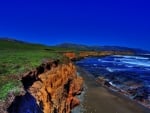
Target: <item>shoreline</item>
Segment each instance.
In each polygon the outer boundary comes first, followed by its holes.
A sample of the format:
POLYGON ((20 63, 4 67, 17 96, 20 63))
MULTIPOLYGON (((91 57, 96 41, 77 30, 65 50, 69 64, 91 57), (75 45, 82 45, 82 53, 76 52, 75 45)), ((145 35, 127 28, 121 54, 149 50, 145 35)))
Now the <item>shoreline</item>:
POLYGON ((83 108, 80 109, 84 109, 84 112, 82 113, 149 113, 149 109, 130 99, 125 96, 120 94, 121 93, 115 92, 113 91, 108 88, 104 87, 97 83, 93 75, 86 71, 81 67, 77 66, 77 71, 84 80, 86 87, 85 89, 84 100, 81 104, 83 104, 83 108))
POLYGON ((128 99, 133 102, 145 108, 150 110, 150 106, 143 102, 139 102, 141 101, 131 99, 130 94, 127 92, 118 88, 111 85, 108 81, 104 80, 103 82, 107 83, 107 85, 106 85, 103 83, 102 83, 98 80, 99 78, 94 79, 96 80, 96 83, 105 88, 112 93, 114 93, 114 94, 122 97, 128 99))

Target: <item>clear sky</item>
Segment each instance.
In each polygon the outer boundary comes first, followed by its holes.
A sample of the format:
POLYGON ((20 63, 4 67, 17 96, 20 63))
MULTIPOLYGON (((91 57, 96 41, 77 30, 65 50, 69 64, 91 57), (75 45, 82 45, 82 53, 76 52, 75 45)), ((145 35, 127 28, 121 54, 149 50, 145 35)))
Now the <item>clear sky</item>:
POLYGON ((0 0, 0 36, 10 37, 26 41, 37 43, 41 43, 50 45, 55 44, 66 42, 78 43, 82 44, 95 45, 115 45, 132 47, 141 48, 148 50, 150 50, 150 5, 149 0, 88 0, 30 0, 0 0))

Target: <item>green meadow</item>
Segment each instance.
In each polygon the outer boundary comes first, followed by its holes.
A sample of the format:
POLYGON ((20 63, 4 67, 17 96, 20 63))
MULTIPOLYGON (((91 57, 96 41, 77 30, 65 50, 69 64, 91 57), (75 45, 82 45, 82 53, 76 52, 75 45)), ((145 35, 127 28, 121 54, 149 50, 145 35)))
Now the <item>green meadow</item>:
POLYGON ((16 93, 16 95, 19 91, 19 87, 22 85, 20 80, 22 74, 36 68, 38 66, 45 60, 50 59, 62 59, 63 57, 61 53, 61 52, 69 50, 57 47, 51 47, 43 45, 38 44, 34 44, 26 43, 14 40, 0 40, 0 100, 5 100, 6 98, 9 93, 16 93))

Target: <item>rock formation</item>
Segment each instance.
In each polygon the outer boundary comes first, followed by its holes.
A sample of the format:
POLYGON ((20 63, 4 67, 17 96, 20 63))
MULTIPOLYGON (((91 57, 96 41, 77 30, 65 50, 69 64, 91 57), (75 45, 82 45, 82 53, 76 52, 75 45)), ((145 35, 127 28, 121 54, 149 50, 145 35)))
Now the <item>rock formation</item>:
POLYGON ((56 67, 52 67, 51 70, 41 74, 38 76, 37 81, 36 81, 29 87, 28 91, 36 100, 38 104, 42 109, 44 113, 70 113, 72 108, 73 108, 78 105, 79 105, 80 102, 79 101, 76 97, 76 95, 80 94, 82 90, 82 85, 83 81, 81 77, 77 76, 76 70, 75 66, 71 63, 67 64, 63 64, 56 67))
POLYGON ((116 55, 133 55, 134 53, 130 51, 113 51, 109 50, 111 51, 79 51, 78 53, 72 52, 64 52, 64 56, 65 56, 72 60, 76 60, 81 59, 86 57, 90 57, 91 56, 92 57, 101 56, 116 55))
POLYGON ((80 94, 83 89, 83 79, 79 76, 77 75, 76 68, 71 62, 60 64, 59 61, 47 61, 45 62, 35 69, 31 71, 24 74, 23 75, 22 79, 22 83, 24 87, 24 93, 22 93, 16 96, 13 95, 13 98, 10 103, 6 103, 8 106, 4 107, 5 103, 3 104, 2 105, 0 104, 1 109, 0 110, 3 113, 71 113, 71 110, 75 107, 80 104, 79 100, 76 96, 80 94))

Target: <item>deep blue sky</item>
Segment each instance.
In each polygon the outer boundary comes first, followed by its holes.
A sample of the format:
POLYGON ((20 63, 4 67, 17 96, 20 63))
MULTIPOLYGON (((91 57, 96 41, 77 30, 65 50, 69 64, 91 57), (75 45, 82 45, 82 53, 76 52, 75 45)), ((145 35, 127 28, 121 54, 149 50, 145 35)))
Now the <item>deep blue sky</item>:
POLYGON ((26 41, 37 43, 42 43, 50 45, 52 44, 56 44, 64 42, 68 42, 85 44, 92 45, 116 45, 143 48, 150 51, 150 4, 148 1, 140 0, 84 0, 61 0, 63 1, 57 0, 0 0, 0 36, 10 37, 26 41))

